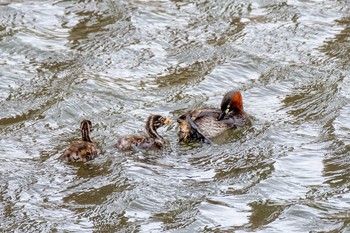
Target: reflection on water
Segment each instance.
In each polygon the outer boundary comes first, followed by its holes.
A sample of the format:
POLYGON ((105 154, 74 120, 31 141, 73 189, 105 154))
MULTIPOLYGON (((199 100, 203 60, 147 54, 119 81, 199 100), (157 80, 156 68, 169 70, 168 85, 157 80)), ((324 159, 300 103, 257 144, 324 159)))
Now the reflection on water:
POLYGON ((0 201, 1 231, 36 232, 62 231, 141 232, 175 231, 180 232, 350 232, 349 203, 349 123, 348 125, 350 84, 349 77, 349 7, 347 1, 220 1, 104 1, 34 1, 3 1, 0 5, 0 77, 0 151, 1 169, 0 201), (246 110, 254 121, 253 127, 227 135, 216 145, 178 144, 176 121, 160 131, 169 143, 163 151, 146 153, 121 153, 112 147, 120 135, 143 132, 146 117, 153 112, 173 118, 194 107, 219 106, 223 94, 232 89, 242 90, 246 110), (79 135, 79 122, 86 117, 94 123, 94 139, 102 149, 100 158, 85 164, 64 164, 57 160, 67 145, 79 135))

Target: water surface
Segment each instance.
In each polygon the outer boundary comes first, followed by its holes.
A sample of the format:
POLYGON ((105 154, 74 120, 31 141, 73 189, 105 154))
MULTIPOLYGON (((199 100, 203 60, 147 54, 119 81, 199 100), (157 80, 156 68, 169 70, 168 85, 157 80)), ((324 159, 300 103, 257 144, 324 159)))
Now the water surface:
POLYGON ((17 1, 0 3, 0 157, 1 166, 0 205, 0 230, 7 232, 270 232, 350 232, 349 130, 348 116, 350 112, 350 6, 348 1, 273 1, 267 0, 241 1, 225 0, 220 2, 203 0, 195 1, 104 0, 76 1, 17 1), (177 142, 176 118, 187 110, 204 106, 218 106, 223 95, 231 89, 240 89, 243 95, 245 109, 253 118, 253 127, 231 134, 227 143, 215 145, 182 145, 177 142), (156 153, 121 153, 112 146, 121 135, 143 132, 146 117, 153 112, 175 119, 171 125, 159 131, 169 142, 164 150, 156 153), (92 121, 94 129, 91 136, 101 148, 101 156, 92 162, 74 165, 61 163, 57 159, 69 143, 79 138, 79 122, 86 118, 92 121))

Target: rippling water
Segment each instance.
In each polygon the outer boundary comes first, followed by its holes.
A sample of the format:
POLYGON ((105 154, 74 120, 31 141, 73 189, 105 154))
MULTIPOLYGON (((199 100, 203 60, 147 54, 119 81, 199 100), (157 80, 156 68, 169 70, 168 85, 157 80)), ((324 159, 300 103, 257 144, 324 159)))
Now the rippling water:
POLYGON ((0 191, 0 230, 6 232, 232 232, 350 232, 350 158, 350 124, 347 119, 350 114, 350 1, 274 1, 270 0, 238 1, 125 0, 55 1, 18 1, 0 2, 0 145, 1 178, 0 191), (232 89, 242 90, 246 111, 252 116, 254 124, 251 128, 230 135, 228 142, 218 145, 178 145, 176 121, 159 132, 169 141, 164 151, 156 153, 122 153, 111 147, 121 135, 142 132, 146 117, 154 112, 174 119, 186 110, 207 105, 218 106, 224 93, 232 89), (74 165, 61 163, 57 159, 69 143, 79 137, 79 123, 84 117, 93 121, 92 137, 101 147, 101 156, 92 162, 74 165))

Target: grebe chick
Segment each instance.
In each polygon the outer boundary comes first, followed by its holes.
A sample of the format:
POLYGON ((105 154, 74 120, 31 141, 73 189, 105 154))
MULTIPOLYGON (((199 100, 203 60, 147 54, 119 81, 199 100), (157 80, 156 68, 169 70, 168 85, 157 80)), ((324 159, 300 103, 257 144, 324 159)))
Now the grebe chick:
POLYGON ((142 135, 127 135, 120 138, 115 145, 115 146, 122 151, 141 150, 157 150, 161 149, 164 145, 165 141, 164 141, 163 137, 158 134, 157 129, 162 126, 171 122, 172 121, 159 115, 150 115, 147 120, 145 127, 148 136, 142 135))
POLYGON ((71 162, 85 162, 94 159, 98 154, 97 147, 95 143, 91 141, 89 134, 92 130, 92 125, 91 121, 87 120, 83 120, 80 125, 82 140, 80 141, 72 142, 69 147, 65 150, 63 154, 60 158, 62 161, 71 162))

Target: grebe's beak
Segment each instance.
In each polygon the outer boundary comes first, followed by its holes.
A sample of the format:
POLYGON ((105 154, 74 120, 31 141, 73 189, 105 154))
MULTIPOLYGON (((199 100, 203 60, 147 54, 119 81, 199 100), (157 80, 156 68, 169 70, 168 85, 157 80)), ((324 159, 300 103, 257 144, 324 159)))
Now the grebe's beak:
POLYGON ((221 112, 217 120, 219 121, 223 119, 225 117, 226 113, 227 112, 221 112))
POLYGON ((166 118, 164 121, 164 124, 168 124, 173 121, 171 120, 166 118))

